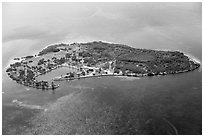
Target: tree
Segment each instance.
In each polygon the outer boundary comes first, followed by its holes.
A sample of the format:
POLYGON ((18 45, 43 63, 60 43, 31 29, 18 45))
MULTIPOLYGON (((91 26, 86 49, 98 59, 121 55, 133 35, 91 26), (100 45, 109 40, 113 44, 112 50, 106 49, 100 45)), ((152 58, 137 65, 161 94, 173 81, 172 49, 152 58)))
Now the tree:
POLYGON ((59 63, 61 64, 65 63, 65 58, 63 56, 61 59, 60 57, 59 63))
POLYGON ((44 62, 44 58, 43 58, 38 61, 38 65, 42 65, 44 62))
POLYGON ((32 72, 30 69, 27 69, 27 79, 32 80, 34 76, 33 70, 32 72))
POLYGON ((83 54, 82 52, 79 52, 79 53, 80 58, 83 54))
POLYGON ((66 60, 67 59, 71 57, 71 54, 70 53, 66 53, 65 56, 66 60))
POLYGON ((82 75, 85 76, 85 71, 82 71, 82 75))
POLYGON ((120 72, 119 69, 115 68, 114 71, 114 73, 120 74, 118 73, 120 72))
POLYGON ((11 68, 9 68, 5 71, 8 72, 13 71, 13 69, 11 68))
POLYGON ((146 74, 149 76, 154 76, 154 74, 150 72, 151 73, 146 74))
POLYGON ((76 58, 76 55, 73 55, 72 57, 72 61, 73 59, 75 62, 76 58))
POLYGON ((74 77, 74 73, 70 72, 70 77, 74 77))
MULTIPOLYGON (((21 66, 21 63, 20 62, 16 62, 15 64, 12 65, 12 67, 18 67, 21 66)), ((10 65, 11 66, 11 65, 10 65)))

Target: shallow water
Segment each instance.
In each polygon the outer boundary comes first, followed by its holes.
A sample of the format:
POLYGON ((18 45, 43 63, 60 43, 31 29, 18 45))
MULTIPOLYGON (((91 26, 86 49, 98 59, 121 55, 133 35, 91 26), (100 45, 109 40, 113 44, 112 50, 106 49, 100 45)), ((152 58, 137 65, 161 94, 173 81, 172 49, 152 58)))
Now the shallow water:
POLYGON ((50 81, 54 78, 66 75, 68 72, 75 72, 77 71, 71 68, 66 67, 62 67, 57 69, 50 71, 52 72, 49 72, 45 75, 41 75, 37 77, 37 80, 40 80, 38 81, 43 80, 50 81))
MULTIPOLYGON (((30 121, 35 121, 37 115, 45 114, 58 119, 58 115, 62 117, 64 113, 57 113, 64 109, 70 116, 65 116, 70 124, 71 131, 66 133, 73 134, 160 134, 176 134, 176 130, 180 134, 201 134, 202 126, 202 74, 201 70, 197 70, 183 74, 153 77, 146 77, 138 79, 114 77, 93 78, 76 80, 70 82, 64 81, 59 83, 60 87, 54 91, 50 90, 38 90, 20 85, 10 79, 5 72, 5 68, 14 57, 19 57, 36 54, 46 46, 55 43, 59 43, 86 42, 98 40, 107 41, 128 45, 137 48, 179 50, 193 56, 202 61, 202 3, 138 3, 133 3, 4 3, 3 6, 2 61, 2 128, 3 134, 24 134, 26 130, 36 126, 30 121), (85 113, 89 116, 91 125, 84 125, 77 119, 85 117, 85 113), (23 106, 16 105, 15 100, 22 102, 23 106), (104 130, 99 131, 104 124, 108 126, 104 130), (32 108, 37 108, 40 106, 47 111, 32 108), (65 105, 68 101, 67 107, 63 108, 65 105), (60 105, 61 98, 63 100, 60 105)), ((59 124, 48 133, 59 133, 64 127, 59 124)), ((48 78, 59 74, 53 72, 48 75, 41 76, 41 78, 48 78)), ((39 133, 46 133, 39 128, 39 133)), ((60 123, 65 122, 60 119, 60 123)))
POLYGON ((85 108, 92 104, 92 103, 97 104, 97 109, 94 105, 90 111, 96 110, 100 107, 110 107, 116 110, 111 113, 119 115, 122 118, 117 126, 121 128, 111 129, 115 134, 168 134, 169 131, 173 135, 172 127, 164 121, 167 120, 178 130, 178 134, 201 134, 202 124, 202 79, 200 70, 195 70, 195 71, 183 74, 153 77, 144 77, 137 79, 130 79, 119 77, 107 77, 84 79, 72 81, 62 81, 59 88, 55 90, 44 91, 26 87, 18 84, 10 80, 4 73, 3 86, 3 90, 4 94, 2 94, 3 108, 3 134, 21 134, 23 129, 29 127, 29 121, 32 117, 40 112, 38 109, 34 110, 28 106, 41 106, 45 108, 49 107, 49 104, 55 102, 58 98, 75 93, 73 97, 79 93, 81 97, 80 100, 93 100, 93 102, 81 105, 81 109, 85 108), (140 130, 136 132, 132 130, 130 130, 132 125, 128 125, 126 121, 132 121, 135 117, 136 115, 140 120, 140 130), (16 99, 24 104, 27 104, 28 107, 24 108, 17 106, 12 101, 16 99), (146 122, 151 124, 141 124, 146 122), (169 127, 161 128, 165 125, 169 127))
MULTIPOLYGON (((5 72, 5 68, 9 61, 3 55, 2 84, 2 119, 2 128, 3 134, 24 134, 25 129, 30 129, 32 120, 38 115, 42 113, 60 98, 69 95, 73 95, 74 100, 70 102, 75 106, 75 101, 82 101, 81 105, 77 106, 77 109, 81 110, 85 109, 91 113, 91 117, 96 117, 95 121, 102 119, 99 112, 92 115, 92 111, 100 109, 105 111, 107 107, 112 110, 110 114, 103 118, 104 123, 109 124, 110 121, 115 123, 111 126, 110 126, 108 131, 99 132, 102 134, 175 134, 174 126, 179 134, 201 134, 202 124, 202 73, 201 68, 191 72, 181 74, 153 77, 130 78, 124 77, 110 77, 92 78, 69 81, 65 81, 59 82, 60 87, 55 90, 39 90, 18 84, 10 79, 5 72), (12 100, 17 100, 28 107, 17 106, 12 100), (32 109, 40 106, 45 110, 32 109), (135 126, 140 128, 133 130, 135 126)), ((49 79, 49 76, 59 76, 67 69, 60 69, 39 77, 49 79)), ((195 54, 192 51, 192 55, 201 60, 200 54, 195 54)), ((75 110, 71 112, 74 116, 79 111, 75 110)), ((185 47, 180 47, 179 50, 184 51, 185 47)), ((74 130, 69 134, 74 134, 78 132, 74 130)), ((80 113, 79 117, 83 117, 83 113, 80 113)), ((96 134, 96 132, 92 132, 88 134, 96 134)), ((85 134, 85 132, 80 132, 78 133, 85 134)), ((91 127, 94 129, 96 125, 91 127)), ((201 53, 198 50, 197 53, 201 53)))

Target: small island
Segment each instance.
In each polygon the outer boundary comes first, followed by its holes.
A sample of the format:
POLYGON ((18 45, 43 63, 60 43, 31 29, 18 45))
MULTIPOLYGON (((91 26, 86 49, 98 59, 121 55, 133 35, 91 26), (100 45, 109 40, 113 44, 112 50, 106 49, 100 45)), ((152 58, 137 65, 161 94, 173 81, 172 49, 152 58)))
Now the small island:
POLYGON ((106 76, 129 76, 134 77, 151 76, 173 74, 182 73, 195 70, 200 67, 200 64, 192 59, 190 57, 179 51, 167 51, 144 49, 138 49, 128 46, 120 44, 109 43, 100 41, 95 41, 93 42, 84 43, 60 44, 56 44, 48 46, 38 53, 38 55, 22 57, 18 58, 19 57, 14 58, 15 63, 9 65, 6 71, 10 78, 18 83, 31 87, 39 89, 55 89, 59 87, 56 83, 56 81, 67 80, 67 81, 77 79, 93 77, 106 76), (43 80, 37 78, 42 75, 46 75, 50 72, 61 68, 63 67, 67 68, 63 75, 56 77, 51 78, 51 80, 43 80))

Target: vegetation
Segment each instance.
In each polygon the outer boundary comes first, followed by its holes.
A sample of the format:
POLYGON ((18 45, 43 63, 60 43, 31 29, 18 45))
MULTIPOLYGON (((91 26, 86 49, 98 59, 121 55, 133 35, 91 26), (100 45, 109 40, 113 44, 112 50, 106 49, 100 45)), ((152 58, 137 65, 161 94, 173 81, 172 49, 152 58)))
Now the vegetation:
MULTIPOLYGON (((199 67, 201 65, 192 61, 186 56, 182 53, 178 51, 161 51, 146 49, 138 49, 124 45, 120 44, 107 43, 99 41, 93 41, 95 42, 82 43, 62 44, 58 44, 50 46, 46 48, 38 54, 41 55, 46 54, 52 52, 57 52, 59 51, 59 47, 63 47, 61 46, 67 47, 68 50, 72 50, 72 47, 76 45, 77 47, 81 47, 83 49, 79 54, 80 56, 84 58, 84 62, 89 66, 95 66, 96 64, 103 63, 114 60, 116 60, 116 68, 123 71, 129 70, 129 72, 137 73, 138 74, 142 74, 155 75, 163 73, 172 74, 177 73, 183 71, 190 71, 195 69, 199 67)), ((66 53, 65 59, 72 58, 72 60, 77 61, 75 55, 73 56, 72 57, 70 53, 66 53)), ((56 60, 56 62, 58 62, 62 63, 66 60, 63 59, 56 60)), ((107 68, 106 66, 103 67, 107 68)))
POLYGON ((44 49, 40 52, 39 53, 38 55, 41 56, 48 53, 55 52, 59 52, 61 50, 57 48, 56 45, 52 45, 54 46, 50 46, 44 49))
MULTIPOLYGON (((41 81, 41 83, 35 81, 35 77, 39 75, 45 74, 50 71, 59 67, 66 63, 79 69, 79 73, 70 73, 69 76, 70 78, 82 75, 86 75, 84 70, 80 69, 83 65, 96 68, 98 67, 96 74, 94 71, 93 75, 101 74, 102 70, 109 70, 110 73, 120 74, 130 76, 149 76, 160 75, 173 74, 185 72, 194 70, 201 65, 193 61, 188 57, 182 53, 177 51, 160 51, 144 49, 138 49, 130 47, 125 45, 108 43, 102 42, 101 41, 97 42, 94 42, 84 43, 62 44, 58 44, 49 46, 38 53, 40 57, 28 56, 24 57, 24 60, 9 65, 11 66, 5 71, 8 73, 9 77, 18 82, 23 83, 27 85, 33 85, 44 88, 51 84, 45 81, 41 81)), ((87 73, 92 70, 90 68, 87 73)), ((103 72, 107 74, 107 71, 103 72)), ((51 85, 53 86, 53 82, 51 85)))
POLYGON ((99 62, 106 62, 111 60, 115 60, 117 61, 116 65, 117 69, 124 70, 128 70, 135 73, 146 73, 150 75, 155 74, 164 73, 162 72, 171 73, 175 73, 179 71, 188 71, 193 70, 201 66, 197 63, 190 61, 189 58, 182 53, 177 51, 160 51, 144 49, 138 49, 130 47, 125 45, 108 43, 103 42, 99 41, 100 42, 95 42, 85 43, 81 44, 81 46, 87 48, 83 52, 82 56, 89 59, 85 60, 87 61, 92 65, 94 65, 99 62))
POLYGON ((31 55, 32 56, 27 56, 24 58, 29 59, 35 57, 31 55))

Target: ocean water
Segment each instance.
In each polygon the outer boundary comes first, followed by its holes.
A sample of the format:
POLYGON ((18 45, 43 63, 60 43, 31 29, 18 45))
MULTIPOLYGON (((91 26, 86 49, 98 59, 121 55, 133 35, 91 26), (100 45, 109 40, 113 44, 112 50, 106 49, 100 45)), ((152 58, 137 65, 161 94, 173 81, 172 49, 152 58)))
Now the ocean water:
MULTIPOLYGON (((2 130, 3 134, 21 134, 34 133, 32 129, 40 134, 125 134, 202 134, 202 72, 201 68, 191 72, 180 74, 154 77, 132 78, 111 77, 95 78, 59 82, 60 87, 54 91, 50 90, 38 90, 20 85, 10 79, 5 72, 7 66, 11 63, 13 58, 36 54, 45 47, 54 43, 90 42, 99 40, 128 45, 137 48, 172 50, 178 50, 194 57, 202 63, 202 3, 138 3, 133 3, 4 3, 2 10, 3 12, 2 33, 2 130), (50 117, 52 121, 49 120, 40 126, 33 121, 39 120, 39 125, 43 120, 42 114, 45 114, 45 119, 50 117), (42 127, 48 127, 53 121, 58 124, 53 126, 49 132, 42 127), (84 125, 81 119, 89 117, 89 123, 84 125), (70 126, 59 125, 66 122, 62 120, 67 120, 70 126), (67 132, 61 130, 68 127, 67 132)), ((52 72, 48 75, 55 76, 59 74, 52 72)), ((40 78, 49 78, 47 75, 40 78)), ((60 75, 63 71, 59 71, 60 75)))
MULTIPOLYGON (((33 126, 31 122, 35 116, 45 111, 49 105, 56 102, 60 98, 74 93, 76 96, 79 92, 82 97, 81 100, 85 99, 90 100, 97 105, 92 108, 90 112, 98 109, 98 107, 104 108, 105 107, 111 107, 114 111, 110 112, 114 115, 117 114, 121 119, 111 118, 111 120, 115 121, 114 127, 111 127, 111 133, 116 134, 202 134, 202 73, 201 68, 191 72, 181 74, 173 75, 149 77, 135 78, 112 77, 94 78, 79 80, 68 82, 67 81, 59 82, 60 87, 54 91, 50 90, 38 90, 20 85, 10 79, 5 72, 5 67, 8 62, 3 56, 2 89, 2 124, 3 122, 2 128, 3 134, 23 134, 26 129, 29 129, 33 126), (135 117, 139 122, 139 127, 137 130, 133 130, 138 122, 135 121, 135 117)), ((88 107, 89 103, 82 105, 80 109, 88 107)), ((198 58, 202 58, 194 54, 191 54, 198 58)), ((106 134, 105 132, 101 132, 101 134, 106 134)), ((92 115, 100 115, 95 113, 92 115)))
MULTIPOLYGON (((40 90, 26 87, 18 84, 7 76, 5 67, 11 63, 13 58, 36 54, 45 47, 54 43, 90 42, 99 40, 128 45, 137 48, 172 50, 178 50, 194 57, 202 63, 202 3, 141 3, 135 2, 133 3, 3 3, 2 12, 2 41, 2 128, 3 134, 17 134, 36 133, 30 131, 38 131, 39 134, 103 134, 202 134, 202 73, 201 68, 191 72, 180 74, 155 77, 131 78, 112 77, 94 78, 79 80, 68 82, 64 81, 59 83, 60 87, 54 91, 40 90), (42 126, 49 127, 49 120, 40 126, 34 122, 39 118, 39 123, 43 121, 42 114, 45 114, 45 120, 49 117, 58 125, 54 125, 48 133, 42 126), (84 124, 80 121, 87 117, 89 118, 89 124, 84 124), (69 118, 67 126, 59 125, 65 123, 64 119, 69 118), (68 132, 62 132, 65 127, 70 127, 66 130, 72 129, 68 132), (61 111, 66 109, 65 113, 61 111)), ((51 71, 50 76, 55 76, 58 74, 51 71)), ((47 76, 42 76, 42 78, 50 78, 47 76)))

